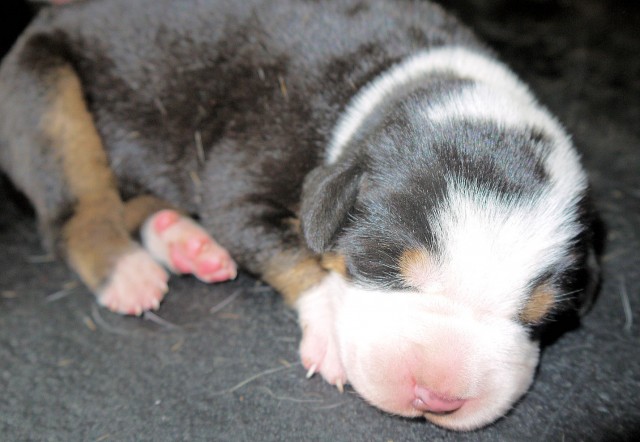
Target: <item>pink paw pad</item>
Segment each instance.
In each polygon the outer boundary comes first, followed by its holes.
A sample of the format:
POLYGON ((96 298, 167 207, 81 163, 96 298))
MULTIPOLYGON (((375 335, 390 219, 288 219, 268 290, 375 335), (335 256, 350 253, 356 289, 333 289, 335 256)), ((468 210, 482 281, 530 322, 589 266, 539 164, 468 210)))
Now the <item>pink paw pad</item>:
POLYGON ((175 273, 192 274, 204 282, 219 282, 234 279, 237 273, 236 266, 226 250, 219 245, 194 221, 172 210, 163 210, 151 216, 142 228, 142 234, 144 245, 154 257, 175 273))
POLYGON ((99 303, 116 313, 139 316, 143 311, 157 309, 168 290, 168 275, 164 269, 154 261, 152 257, 144 250, 138 248, 120 257, 107 283, 98 293, 98 299, 99 303))
POLYGON ((165 231, 169 227, 176 223, 180 219, 180 215, 176 212, 172 210, 164 210, 155 214, 152 219, 153 229, 159 234, 165 231))

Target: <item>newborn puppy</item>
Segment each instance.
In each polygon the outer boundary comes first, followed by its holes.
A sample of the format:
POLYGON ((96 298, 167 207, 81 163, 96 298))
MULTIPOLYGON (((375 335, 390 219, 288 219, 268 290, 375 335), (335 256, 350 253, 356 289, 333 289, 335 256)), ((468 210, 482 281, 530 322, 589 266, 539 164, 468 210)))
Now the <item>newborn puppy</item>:
POLYGON ((134 314, 157 307, 167 289, 165 268, 213 282, 235 278, 236 264, 273 285, 299 313, 302 330, 301 357, 309 375, 317 373, 339 388, 349 382, 368 402, 395 415, 422 416, 446 428, 468 430, 484 426, 506 413, 530 386, 538 360, 540 327, 590 294, 583 280, 592 254, 587 177, 564 128, 533 98, 531 92, 464 27, 434 4, 423 1, 165 0, 100 0, 43 9, 3 61, 0 71, 0 165, 35 206, 45 243, 62 254, 102 304, 119 313, 134 314))

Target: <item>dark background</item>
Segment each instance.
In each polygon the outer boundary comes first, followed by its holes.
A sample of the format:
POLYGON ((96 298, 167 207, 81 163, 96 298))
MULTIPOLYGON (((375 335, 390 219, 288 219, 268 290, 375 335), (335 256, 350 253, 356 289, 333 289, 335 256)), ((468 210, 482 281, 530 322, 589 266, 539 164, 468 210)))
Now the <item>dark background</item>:
MULTIPOLYGON (((315 377, 307 381, 296 356, 299 334, 295 316, 271 289, 244 274, 235 282, 206 286, 189 277, 171 279, 171 291, 156 318, 123 318, 96 307, 94 300, 65 266, 46 256, 38 241, 33 215, 27 204, 0 177, 0 440, 104 441, 162 441, 185 440, 239 441, 407 441, 438 440, 597 441, 640 440, 640 59, 640 2, 593 0, 452 0, 442 1, 494 47, 570 130, 584 157, 607 236, 602 256, 603 280, 597 303, 578 327, 563 334, 544 351, 534 387, 506 418, 483 430, 463 434, 444 431, 424 421, 393 417, 368 406, 348 388, 344 395, 315 377)), ((32 14, 25 2, 5 0, 0 4, 0 50, 5 51, 32 14)))

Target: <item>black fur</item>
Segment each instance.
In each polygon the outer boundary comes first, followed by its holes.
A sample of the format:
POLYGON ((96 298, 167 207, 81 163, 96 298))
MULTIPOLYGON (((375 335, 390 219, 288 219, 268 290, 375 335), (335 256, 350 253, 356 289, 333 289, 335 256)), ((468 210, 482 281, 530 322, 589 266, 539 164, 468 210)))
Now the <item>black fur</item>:
POLYGON ((346 256, 350 272, 360 283, 401 287, 396 261, 403 249, 419 246, 438 252, 438 243, 429 230, 429 214, 446 192, 445 176, 457 175, 508 198, 526 198, 547 180, 534 146, 547 141, 535 131, 510 131, 466 122, 455 128, 415 122, 415 108, 453 87, 464 87, 464 81, 439 75, 420 88, 398 92, 398 100, 375 112, 348 148, 350 153, 333 165, 321 165, 332 130, 354 93, 385 69, 417 51, 452 43, 487 52, 464 27, 434 4, 420 1, 373 1, 217 0, 103 0, 43 10, 21 38, 0 69, 0 164, 35 204, 45 231, 55 239, 58 225, 67 218, 72 201, 50 156, 37 150, 38 107, 48 90, 47 75, 62 63, 72 66, 82 82, 87 103, 103 140, 124 199, 143 193, 155 194, 199 217, 207 229, 248 270, 259 274, 274 252, 303 246, 299 234, 288 228, 287 219, 301 217, 304 241, 315 252, 337 249, 346 256), (35 146, 30 154, 19 155, 9 145, 35 146))

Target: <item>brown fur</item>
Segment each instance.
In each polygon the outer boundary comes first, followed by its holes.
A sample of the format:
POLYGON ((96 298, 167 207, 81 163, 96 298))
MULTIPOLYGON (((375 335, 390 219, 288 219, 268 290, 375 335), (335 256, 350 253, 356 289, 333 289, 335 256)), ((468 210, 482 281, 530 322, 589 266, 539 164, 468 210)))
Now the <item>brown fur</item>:
POLYGON ((521 312, 520 313, 520 318, 523 322, 535 324, 541 322, 551 310, 554 304, 555 298, 555 292, 553 288, 544 282, 536 288, 521 312))
POLYGON ((426 274, 427 276, 432 265, 432 259, 430 255, 426 250, 420 249, 411 249, 409 250, 405 250, 401 255, 398 262, 400 273, 408 286, 413 287, 418 287, 424 282, 426 274))
POLYGON ((142 195, 127 201, 125 205, 124 220, 127 231, 132 234, 136 232, 141 228, 143 223, 153 214, 161 210, 170 209, 180 212, 181 211, 169 203, 152 195, 142 195))
POLYGON ((272 258, 263 272, 262 278, 269 284, 282 294, 286 302, 290 305, 294 304, 301 294, 315 285, 316 285, 326 276, 327 272, 321 265, 319 259, 302 251, 294 252, 289 251, 279 253, 272 258))
POLYGON ((68 189, 74 199, 73 215, 62 228, 62 243, 63 250, 70 264, 88 286, 94 290, 105 282, 117 258, 134 246, 125 227, 124 208, 117 190, 115 178, 108 164, 108 160, 91 116, 87 110, 79 80, 70 67, 61 67, 56 73, 56 84, 52 90, 50 106, 45 113, 42 120, 42 128, 62 166, 65 176, 68 189))
POLYGON ((345 258, 344 256, 333 252, 329 252, 322 255, 321 260, 321 264, 324 269, 335 272, 348 279, 348 271, 345 258))

